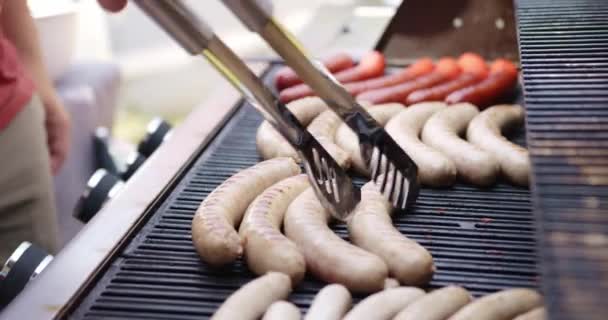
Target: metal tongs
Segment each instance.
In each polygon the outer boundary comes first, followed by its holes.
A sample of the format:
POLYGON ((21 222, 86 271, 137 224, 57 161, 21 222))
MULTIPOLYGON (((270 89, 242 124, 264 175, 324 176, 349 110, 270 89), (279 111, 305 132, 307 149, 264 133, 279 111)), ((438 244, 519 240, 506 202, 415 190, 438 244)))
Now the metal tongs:
POLYGON ((273 94, 264 84, 246 65, 239 57, 216 36, 210 27, 198 17, 194 15, 191 9, 184 5, 182 1, 172 0, 133 0, 137 5, 183 47, 187 51, 193 55, 203 54, 213 66, 236 88, 242 93, 246 100, 259 110, 264 116, 290 143, 298 152, 304 163, 306 173, 319 199, 336 219, 345 220, 352 212, 359 201, 359 190, 353 186, 351 179, 319 143, 301 124, 295 117, 273 94))
POLYGON ((415 201, 419 190, 419 184, 416 165, 411 159, 376 121, 357 102, 327 70, 322 64, 309 58, 300 43, 272 17, 272 3, 267 0, 222 0, 227 7, 250 29, 260 35, 285 61, 300 77, 307 84, 328 104, 328 106, 358 135, 362 158, 366 163, 373 179, 379 187, 381 192, 391 201, 394 207, 404 209, 415 201))

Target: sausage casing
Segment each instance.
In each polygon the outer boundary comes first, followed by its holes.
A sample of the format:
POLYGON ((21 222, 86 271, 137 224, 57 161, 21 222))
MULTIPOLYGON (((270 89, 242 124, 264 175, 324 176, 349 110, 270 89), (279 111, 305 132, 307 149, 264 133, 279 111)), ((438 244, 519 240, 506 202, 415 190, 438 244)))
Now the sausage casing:
POLYGON ((301 173, 300 168, 294 160, 289 158, 277 158, 259 163, 236 174, 229 178, 209 194, 199 207, 192 221, 192 240, 195 248, 203 260, 213 266, 220 266, 232 262, 242 255, 243 249, 240 236, 235 229, 240 222, 247 208, 252 201, 269 186, 283 179, 301 173))

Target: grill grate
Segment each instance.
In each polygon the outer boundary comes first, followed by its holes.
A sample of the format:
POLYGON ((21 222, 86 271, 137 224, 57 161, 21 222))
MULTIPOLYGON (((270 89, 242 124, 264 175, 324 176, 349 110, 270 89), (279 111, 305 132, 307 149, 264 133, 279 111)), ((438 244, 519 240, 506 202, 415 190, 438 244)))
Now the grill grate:
POLYGON ((606 319, 605 298, 608 294, 608 60, 608 1, 537 1, 519 0, 516 4, 527 113, 529 146, 533 162, 535 211, 540 227, 539 248, 544 291, 551 319, 606 319))
MULTIPOLYGON (((159 319, 202 319, 210 316, 228 295, 254 277, 240 261, 221 270, 210 270, 196 255, 190 239, 190 225, 193 214, 206 195, 232 174, 259 161, 255 148, 255 132, 262 118, 249 106, 243 106, 196 161, 185 177, 124 250, 117 256, 108 269, 72 314, 71 319, 93 319, 109 317, 159 319)), ((405 234, 418 241, 433 253, 438 270, 430 286, 436 287, 459 283, 478 295, 510 287, 538 287, 538 278, 536 270, 535 233, 529 190, 500 184, 491 189, 485 190, 459 184, 450 190, 423 189, 412 213, 395 219, 396 226, 405 234)), ((323 284, 308 276, 289 298, 304 311, 323 284)), ((344 225, 337 225, 333 228, 341 237, 348 237, 344 225)), ((523 131, 515 133, 516 141, 524 143, 524 135, 523 131)))

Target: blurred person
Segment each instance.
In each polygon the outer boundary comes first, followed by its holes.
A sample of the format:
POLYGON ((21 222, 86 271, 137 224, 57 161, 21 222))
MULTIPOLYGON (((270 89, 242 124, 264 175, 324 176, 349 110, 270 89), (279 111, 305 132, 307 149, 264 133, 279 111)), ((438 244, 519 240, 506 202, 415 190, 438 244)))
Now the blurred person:
MULTIPOLYGON (((69 116, 57 94, 43 62, 37 31, 26 0, 0 0, 0 267, 21 241, 29 241, 43 248, 54 255, 59 248, 57 219, 51 177, 59 171, 68 153, 70 142, 70 123, 69 116)), ((113 12, 121 10, 126 4, 126 0, 98 0, 102 7, 113 12)))
POLYGON ((67 156, 69 145, 70 119, 54 88, 43 61, 36 28, 25 0, 0 0, 0 175, 0 263, 4 263, 12 251, 23 241, 29 241, 43 248, 54 255, 58 249, 58 228, 52 186, 52 175, 58 172, 67 156))

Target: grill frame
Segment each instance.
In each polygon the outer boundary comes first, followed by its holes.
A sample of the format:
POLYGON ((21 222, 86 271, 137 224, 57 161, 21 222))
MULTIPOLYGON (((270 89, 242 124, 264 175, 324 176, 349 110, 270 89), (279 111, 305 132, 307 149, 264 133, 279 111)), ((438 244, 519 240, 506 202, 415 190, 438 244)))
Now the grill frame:
MULTIPOLYGON (((241 98, 241 94, 226 82, 217 83, 217 90, 191 112, 189 116, 179 127, 174 129, 171 139, 180 143, 163 143, 133 176, 117 196, 106 204, 61 251, 40 275, 23 290, 0 314, 0 319, 54 319, 65 318, 67 311, 81 300, 82 292, 99 278, 99 271, 109 267, 109 263, 115 252, 123 246, 126 239, 135 232, 140 223, 166 194, 167 188, 171 188, 192 158, 207 146, 222 126, 236 110, 237 103, 241 98), (210 105, 214 112, 209 112, 210 105)), ((248 63, 249 67, 258 75, 262 75, 269 64, 260 61, 248 63)))

